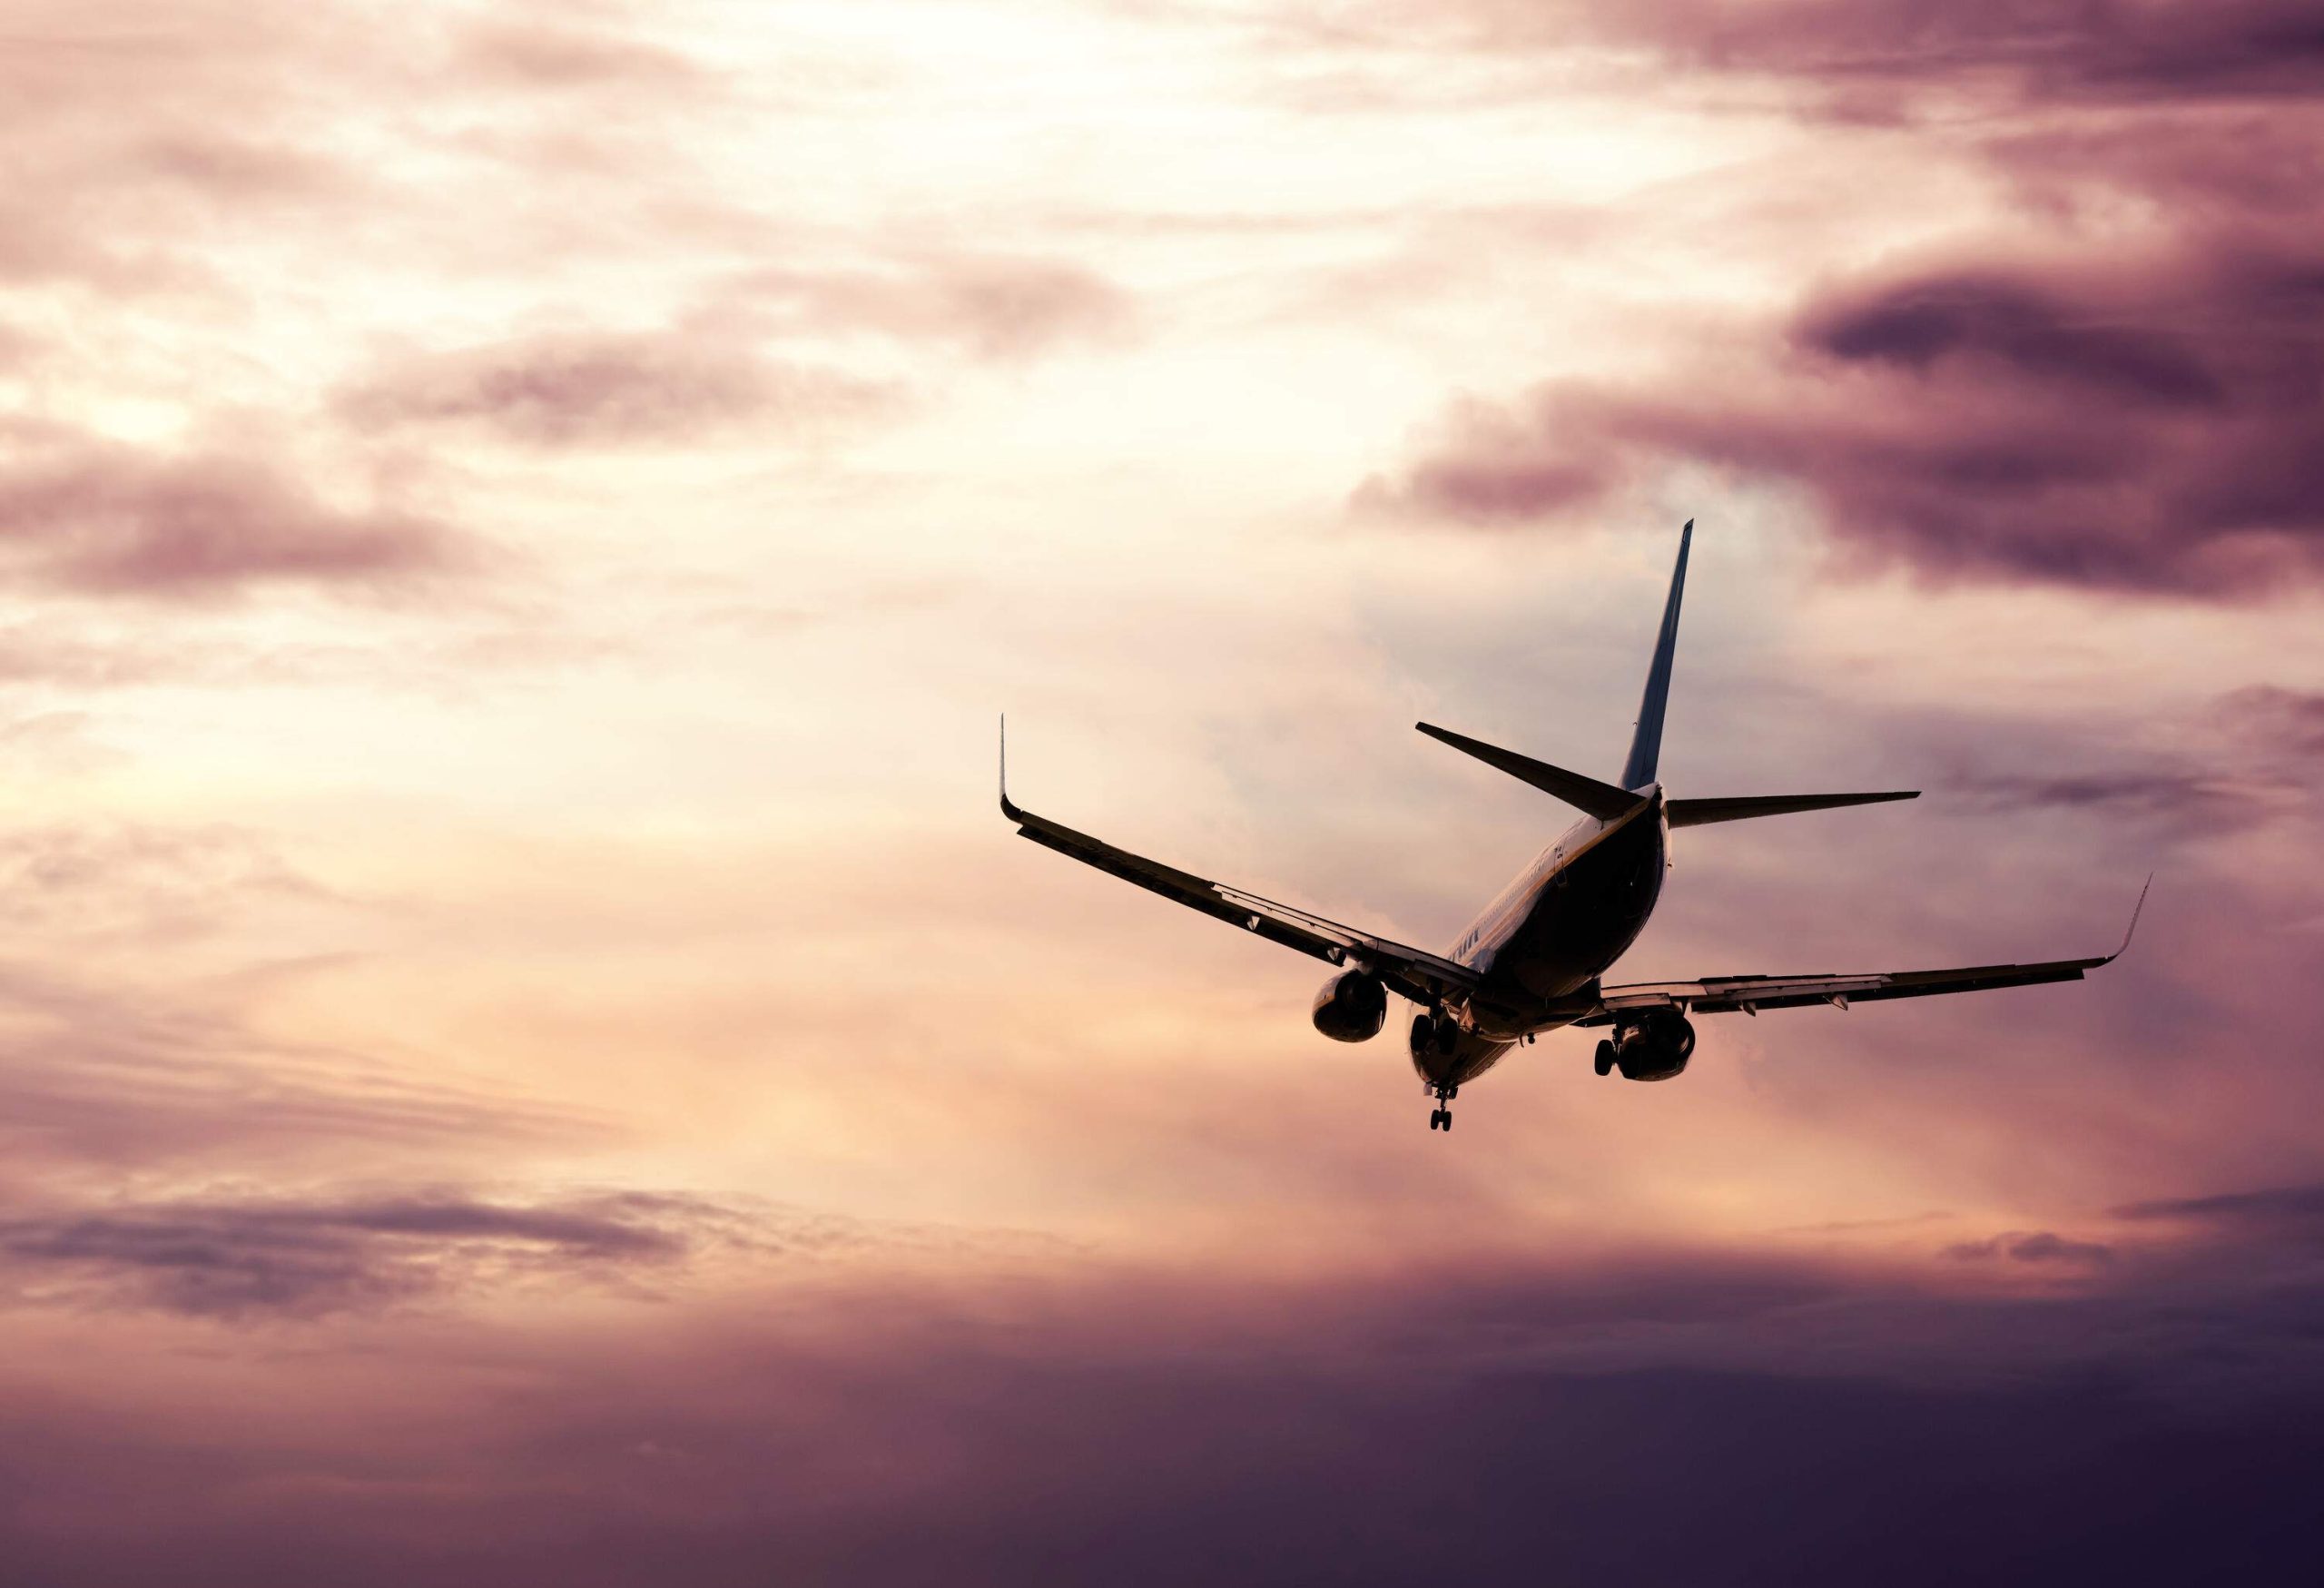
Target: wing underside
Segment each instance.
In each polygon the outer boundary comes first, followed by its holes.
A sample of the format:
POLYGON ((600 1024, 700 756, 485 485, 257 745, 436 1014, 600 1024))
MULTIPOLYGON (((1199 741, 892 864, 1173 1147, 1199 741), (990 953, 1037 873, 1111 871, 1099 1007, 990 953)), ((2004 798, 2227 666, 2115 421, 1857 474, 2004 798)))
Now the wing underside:
POLYGON ((2115 959, 2127 948, 2146 895, 2143 888, 2122 945, 2108 955, 2028 963, 1854 974, 1736 975, 1686 981, 1634 984, 1602 988, 1595 1010, 1573 1023, 1585 1026, 1610 1025, 1629 1015, 1654 1010, 1670 1010, 1693 1015, 1738 1011, 1754 1015, 1762 1010, 1826 1004, 1845 1008, 1855 1002, 1929 996, 2073 981, 2115 959))
POLYGON ((1423 1003, 1458 1001, 1475 993, 1480 980, 1475 972, 1453 961, 1370 934, 1294 907, 1152 861, 1022 809, 1009 801, 1003 783, 1000 809, 1026 838, 1215 918, 1328 962, 1370 970, 1392 991, 1423 1003))

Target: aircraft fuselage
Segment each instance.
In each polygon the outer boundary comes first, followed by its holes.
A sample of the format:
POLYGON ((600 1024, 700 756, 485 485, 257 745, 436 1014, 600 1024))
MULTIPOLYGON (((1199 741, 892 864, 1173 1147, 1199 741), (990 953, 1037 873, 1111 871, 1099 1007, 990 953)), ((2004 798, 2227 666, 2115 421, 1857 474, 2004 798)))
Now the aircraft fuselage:
POLYGON ((1590 1008, 1588 990, 1634 942, 1652 913, 1668 864, 1669 841, 1664 799, 1657 785, 1643 806, 1615 820, 1585 817, 1551 842, 1473 921, 1446 956, 1482 972, 1483 982, 1466 1008, 1446 1011, 1458 1023, 1458 1037, 1446 1053, 1416 1023, 1409 1041, 1415 1070, 1433 1085, 1457 1085, 1487 1070, 1512 1046, 1528 1035, 1565 1024, 1590 1008))

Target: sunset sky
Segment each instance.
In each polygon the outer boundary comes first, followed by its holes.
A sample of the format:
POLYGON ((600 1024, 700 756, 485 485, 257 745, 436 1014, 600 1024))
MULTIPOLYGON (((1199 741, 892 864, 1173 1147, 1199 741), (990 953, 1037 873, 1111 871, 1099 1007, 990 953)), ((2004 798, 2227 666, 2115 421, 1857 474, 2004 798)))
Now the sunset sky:
POLYGON ((0 1583, 379 1585, 1546 1581, 2310 1580, 2324 1401, 2324 36, 2312 2, 810 0, 389 5, 300 0, 7 0, 0 30, 0 1583), (993 809, 996 717, 1009 715, 1011 794, 1073 827, 1402 941, 1440 948, 1572 812, 1412 732, 1421 716, 1601 777, 1619 766, 1681 521, 1698 524, 1661 775, 1679 795, 1916 786, 1918 803, 1690 831, 1623 979, 1940 966, 2106 952, 2156 873, 2134 949, 2085 985, 1705 1021, 1689 1072, 1654 1088, 1595 1078, 1581 1031, 1512 1053, 1435 1133, 1400 1040, 1335 1045, 1306 1020, 1324 968, 1020 842, 993 809))

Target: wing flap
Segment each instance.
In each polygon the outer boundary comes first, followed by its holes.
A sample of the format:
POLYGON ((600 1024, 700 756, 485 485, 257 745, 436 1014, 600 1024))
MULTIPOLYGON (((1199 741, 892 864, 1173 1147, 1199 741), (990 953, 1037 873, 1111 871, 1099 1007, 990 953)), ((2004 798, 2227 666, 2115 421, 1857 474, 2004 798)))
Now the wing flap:
POLYGON ((1669 1008, 1695 1015, 1827 1004, 1846 1004, 2081 980, 2088 970, 2107 962, 2104 958, 2027 964, 1974 967, 1893 973, 1707 978, 1699 981, 1631 985, 1603 989, 1600 1001, 1600 1011, 1576 1022, 1584 1025, 1608 1024, 1622 1013, 1653 1008, 1669 1008))

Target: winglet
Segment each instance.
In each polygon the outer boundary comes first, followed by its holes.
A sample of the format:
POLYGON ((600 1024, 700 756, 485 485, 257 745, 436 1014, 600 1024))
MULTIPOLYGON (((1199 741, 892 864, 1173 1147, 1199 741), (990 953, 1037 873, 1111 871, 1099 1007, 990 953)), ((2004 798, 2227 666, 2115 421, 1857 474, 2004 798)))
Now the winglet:
POLYGON ((1006 778, 1006 727, 1004 712, 1000 720, 1000 806, 1003 815, 1011 820, 1021 820, 1024 813, 1011 803, 1007 794, 1006 778))
POLYGON ((2153 879, 2154 874, 2151 872, 2142 887, 2121 945, 2100 964, 2109 963, 2121 957, 2130 945, 2153 879))

